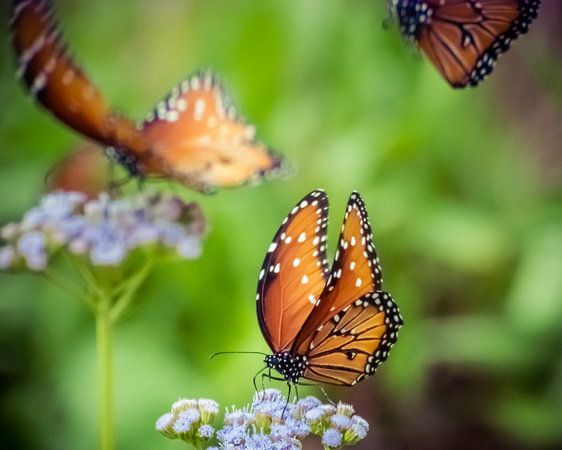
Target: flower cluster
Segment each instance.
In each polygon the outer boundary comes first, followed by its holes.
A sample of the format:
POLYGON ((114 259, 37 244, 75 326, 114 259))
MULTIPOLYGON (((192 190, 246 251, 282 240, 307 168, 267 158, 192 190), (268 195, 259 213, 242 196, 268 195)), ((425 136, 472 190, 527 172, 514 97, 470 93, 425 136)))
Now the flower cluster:
MULTIPOLYGON (((324 404, 314 397, 310 396, 290 404, 278 389, 267 389, 254 395, 252 406, 241 409, 233 409, 225 414, 224 427, 216 432, 216 437, 221 450, 294 450, 302 448, 302 441, 307 435, 312 434, 320 436, 325 449, 337 449, 354 444, 365 437, 369 428, 367 422, 355 413, 352 406, 340 403, 336 406, 324 404)), ((182 417, 173 411, 163 416, 158 420, 156 428, 166 436, 172 438, 181 438, 197 447, 204 435, 207 440, 212 434, 204 434, 212 428, 208 422, 198 422, 198 400, 182 400, 192 411, 182 417), (210 427, 203 433, 202 428, 206 426, 210 427)), ((218 450, 218 447, 211 447, 207 450, 218 450)))
POLYGON ((39 272, 47 267, 48 258, 63 248, 74 254, 85 255, 93 265, 110 266, 119 265, 135 248, 144 247, 174 249, 182 258, 197 258, 201 251, 200 240, 205 228, 203 216, 197 204, 184 202, 176 197, 142 193, 133 198, 111 200, 107 194, 100 194, 99 199, 88 201, 85 194, 73 192, 62 192, 45 195, 38 206, 28 211, 21 222, 8 224, 1 231, 1 237, 6 243, 0 250, 0 269, 17 269, 28 268, 39 272))
POLYGON ((215 434, 215 430, 211 424, 218 413, 218 404, 212 400, 206 399, 193 400, 187 399, 180 399, 172 405, 171 412, 163 415, 158 420, 155 428, 168 438, 175 439, 181 439, 199 448, 200 444, 210 439, 215 434))

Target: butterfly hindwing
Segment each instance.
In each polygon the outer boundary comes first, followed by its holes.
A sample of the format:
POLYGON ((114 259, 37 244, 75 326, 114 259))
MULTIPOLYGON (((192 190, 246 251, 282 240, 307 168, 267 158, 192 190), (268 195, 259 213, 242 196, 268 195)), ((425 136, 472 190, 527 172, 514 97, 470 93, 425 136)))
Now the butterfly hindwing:
POLYGON ((378 291, 364 295, 335 315, 311 336, 307 353, 308 364, 303 377, 309 380, 332 384, 353 385, 362 379, 374 373, 378 365, 386 359, 391 346, 396 342, 398 329, 403 323, 397 307, 387 292, 378 291))
POLYGON ((326 257, 326 240, 328 201, 326 194, 322 190, 317 190, 304 197, 293 209, 286 218, 276 234, 269 248, 259 275, 257 294, 257 311, 259 324, 265 339, 274 353, 289 349, 295 337, 316 303, 326 283, 328 268, 326 257))
POLYGON ((99 92, 93 85, 81 69, 77 66, 62 40, 58 27, 54 19, 51 4, 46 0, 13 0, 11 25, 13 45, 16 53, 18 71, 26 85, 37 101, 63 123, 77 132, 104 145, 112 145, 112 115, 99 92))
POLYGON ((211 73, 203 72, 191 77, 173 90, 167 99, 159 103, 154 111, 142 125, 142 133, 151 146, 150 162, 147 169, 165 173, 197 189, 207 191, 222 186, 233 186, 256 181, 265 176, 272 176, 282 171, 283 162, 280 156, 255 140, 255 127, 247 124, 239 117, 229 98, 211 73))

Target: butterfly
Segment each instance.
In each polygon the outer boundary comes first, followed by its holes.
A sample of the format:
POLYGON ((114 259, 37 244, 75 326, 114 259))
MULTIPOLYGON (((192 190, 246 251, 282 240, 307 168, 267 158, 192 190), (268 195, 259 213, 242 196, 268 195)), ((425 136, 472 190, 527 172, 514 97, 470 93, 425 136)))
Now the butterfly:
POLYGON ((371 229, 364 203, 356 191, 349 198, 333 264, 330 271, 326 257, 328 199, 324 191, 316 190, 307 195, 293 208, 277 232, 267 252, 259 277, 257 292, 257 313, 260 329, 273 354, 265 357, 266 368, 275 369, 289 385, 298 383, 302 379, 323 383, 351 386, 375 372, 379 364, 386 359, 391 346, 396 342, 398 330, 403 323, 397 306, 388 293, 382 291, 382 280, 380 264, 372 241, 371 229))
POLYGON ((176 181, 198 191, 208 192, 222 186, 234 186, 284 174, 288 168, 282 157, 255 140, 255 128, 239 118, 230 98, 211 72, 201 72, 190 77, 172 90, 169 96, 158 104, 145 121, 138 124, 110 108, 68 51, 53 16, 52 5, 46 0, 13 0, 10 23, 17 62, 17 72, 35 99, 56 118, 73 130, 104 147, 111 159, 123 165, 132 176, 143 178, 150 176, 176 181))
POLYGON ((398 18, 401 33, 422 50, 447 82, 454 88, 463 88, 469 85, 475 86, 492 72, 498 57, 509 49, 510 43, 521 34, 526 33, 530 24, 537 15, 540 0, 391 0, 390 7, 391 14, 398 18))

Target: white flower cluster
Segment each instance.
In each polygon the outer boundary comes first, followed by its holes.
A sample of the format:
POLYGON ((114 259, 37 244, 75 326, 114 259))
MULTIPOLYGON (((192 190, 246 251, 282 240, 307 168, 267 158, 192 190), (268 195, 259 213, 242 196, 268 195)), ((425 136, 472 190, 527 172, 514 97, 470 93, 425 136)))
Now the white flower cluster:
MULTIPOLYGON (((365 437, 369 428, 368 423, 362 418, 355 414, 352 406, 340 403, 336 406, 322 403, 314 397, 310 396, 290 404, 278 389, 267 389, 254 395, 252 406, 241 409, 233 409, 225 414, 224 427, 216 432, 216 437, 221 450, 296 450, 302 448, 302 439, 311 434, 321 436, 324 448, 337 449, 354 444, 365 437)), ((215 433, 208 421, 201 420, 201 400, 182 400, 184 405, 189 405, 186 412, 174 413, 174 406, 171 413, 166 414, 158 420, 156 428, 166 436, 172 438, 180 438, 196 446, 200 445, 202 439, 207 440, 215 433)), ((218 450, 218 447, 211 447, 207 450, 218 450)))

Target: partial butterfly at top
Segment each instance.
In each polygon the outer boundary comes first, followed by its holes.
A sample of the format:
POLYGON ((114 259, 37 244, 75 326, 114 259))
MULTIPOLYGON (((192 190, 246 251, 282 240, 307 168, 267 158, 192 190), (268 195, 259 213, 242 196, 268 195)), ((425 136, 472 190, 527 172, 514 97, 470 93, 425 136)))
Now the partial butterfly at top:
POLYGON ((511 42, 521 34, 526 33, 531 22, 536 16, 541 0, 390 0, 391 14, 398 18, 402 34, 422 50, 449 84, 455 88, 463 88, 469 85, 475 86, 492 72, 498 57, 509 48, 511 42))
POLYGON ((277 232, 269 248, 260 273, 257 291, 257 316, 262 333, 273 353, 265 358, 267 368, 277 370, 289 385, 298 383, 301 379, 330 384, 351 386, 374 373, 378 365, 387 358, 391 346, 396 342, 398 330, 403 323, 398 308, 389 294, 383 291, 380 265, 372 240, 371 229, 364 204, 357 192, 352 193, 348 203, 332 268, 328 267, 326 256, 326 243, 328 200, 323 190, 316 190, 305 197, 294 207, 277 232))
POLYGON ((246 125, 238 116, 228 97, 212 75, 206 72, 191 77, 172 90, 168 98, 158 104, 147 120, 137 125, 127 118, 117 113, 106 104, 101 95, 70 55, 55 22, 51 5, 47 0, 13 0, 10 20, 12 37, 17 59, 17 71, 37 101, 63 123, 75 131, 105 147, 109 156, 121 164, 134 176, 141 177, 153 176, 176 181, 201 192, 208 192, 222 186, 234 186, 259 180, 263 177, 274 177, 283 173, 284 163, 282 158, 256 141, 254 126, 246 125))

